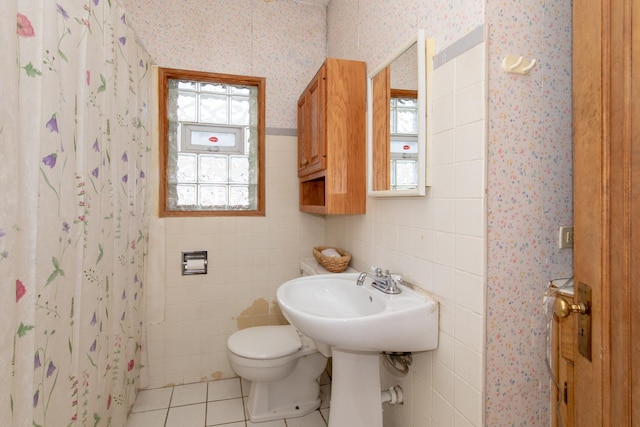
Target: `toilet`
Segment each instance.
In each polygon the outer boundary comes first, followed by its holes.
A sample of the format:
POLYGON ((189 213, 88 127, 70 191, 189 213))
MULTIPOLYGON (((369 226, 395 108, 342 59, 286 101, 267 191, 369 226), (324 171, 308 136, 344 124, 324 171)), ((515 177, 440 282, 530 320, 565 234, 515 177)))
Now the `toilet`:
MULTIPOLYGON (((234 372, 242 378, 251 382, 247 406, 248 418, 253 422, 262 422, 278 419, 300 417, 311 413, 321 405, 319 379, 325 368, 331 352, 329 345, 318 343, 301 333, 292 325, 250 327, 233 333, 227 341, 227 352, 230 365, 234 372)), ((328 273, 314 258, 301 261, 301 273, 305 275, 328 273)), ((356 271, 348 268, 346 272, 356 271)))

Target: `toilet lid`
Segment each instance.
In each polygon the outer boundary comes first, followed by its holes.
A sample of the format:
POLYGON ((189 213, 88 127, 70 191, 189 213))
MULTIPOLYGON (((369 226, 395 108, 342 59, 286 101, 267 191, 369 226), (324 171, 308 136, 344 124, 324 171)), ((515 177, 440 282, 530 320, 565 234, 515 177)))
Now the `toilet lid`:
POLYGON ((228 341, 228 347, 230 351, 240 356, 253 359, 272 359, 289 355, 301 348, 302 344, 295 327, 288 325, 280 326, 261 326, 253 327, 241 330, 231 335, 228 341))

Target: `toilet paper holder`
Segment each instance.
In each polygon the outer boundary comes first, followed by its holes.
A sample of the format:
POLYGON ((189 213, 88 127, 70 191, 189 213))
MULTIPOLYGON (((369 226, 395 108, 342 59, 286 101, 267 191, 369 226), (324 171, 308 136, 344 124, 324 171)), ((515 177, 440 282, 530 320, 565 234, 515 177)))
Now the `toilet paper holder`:
POLYGON ((182 275, 207 274, 207 251, 190 251, 188 252, 182 252, 182 275))

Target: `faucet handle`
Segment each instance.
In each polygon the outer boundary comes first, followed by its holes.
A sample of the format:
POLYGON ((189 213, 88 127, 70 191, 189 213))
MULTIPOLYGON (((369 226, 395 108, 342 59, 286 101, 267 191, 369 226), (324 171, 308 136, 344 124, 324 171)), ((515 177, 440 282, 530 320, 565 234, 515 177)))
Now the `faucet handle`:
POLYGON ((372 266, 371 265, 370 271, 375 274, 375 276, 379 278, 384 277, 382 273, 382 269, 378 267, 372 266))

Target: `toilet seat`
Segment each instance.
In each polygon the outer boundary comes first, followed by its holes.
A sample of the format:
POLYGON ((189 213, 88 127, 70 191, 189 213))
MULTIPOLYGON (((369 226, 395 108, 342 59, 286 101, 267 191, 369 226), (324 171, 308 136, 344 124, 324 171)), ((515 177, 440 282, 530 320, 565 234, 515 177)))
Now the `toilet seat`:
POLYGON ((296 352, 302 347, 302 343, 297 331, 292 325, 282 325, 280 326, 260 326, 244 329, 232 334, 228 341, 228 349, 235 354, 239 356, 251 359, 274 359, 287 356, 296 352))

